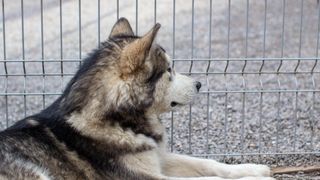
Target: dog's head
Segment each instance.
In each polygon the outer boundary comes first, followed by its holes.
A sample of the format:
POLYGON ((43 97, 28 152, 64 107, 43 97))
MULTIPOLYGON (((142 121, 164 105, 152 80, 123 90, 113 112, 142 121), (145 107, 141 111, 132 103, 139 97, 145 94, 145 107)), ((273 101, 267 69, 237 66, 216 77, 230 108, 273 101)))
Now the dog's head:
POLYGON ((120 18, 114 26, 107 41, 103 43, 100 48, 96 51, 86 60, 71 84, 69 91, 75 94, 87 88, 86 92, 78 97, 73 97, 65 102, 76 104, 82 103, 91 104, 103 104, 106 113, 126 114, 133 115, 137 112, 150 112, 158 114, 165 112, 177 107, 190 103, 194 95, 199 91, 201 84, 188 77, 175 72, 171 65, 171 60, 162 47, 154 42, 161 24, 156 24, 151 30, 141 37, 135 36, 129 23, 125 18, 120 18), (79 101, 73 102, 74 98, 79 101))

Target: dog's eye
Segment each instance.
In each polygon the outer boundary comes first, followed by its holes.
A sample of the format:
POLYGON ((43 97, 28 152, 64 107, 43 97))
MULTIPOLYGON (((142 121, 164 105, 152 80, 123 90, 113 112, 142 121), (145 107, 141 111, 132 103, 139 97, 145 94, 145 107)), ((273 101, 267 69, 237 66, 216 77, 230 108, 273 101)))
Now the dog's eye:
POLYGON ((172 70, 170 66, 167 70, 170 74, 172 70))

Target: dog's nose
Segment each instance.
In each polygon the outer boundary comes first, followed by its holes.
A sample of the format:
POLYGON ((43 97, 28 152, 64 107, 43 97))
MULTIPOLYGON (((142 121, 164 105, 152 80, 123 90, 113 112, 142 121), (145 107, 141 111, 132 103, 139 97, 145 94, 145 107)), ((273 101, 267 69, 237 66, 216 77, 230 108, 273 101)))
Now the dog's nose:
POLYGON ((197 81, 196 84, 197 91, 199 91, 201 87, 201 83, 197 81))

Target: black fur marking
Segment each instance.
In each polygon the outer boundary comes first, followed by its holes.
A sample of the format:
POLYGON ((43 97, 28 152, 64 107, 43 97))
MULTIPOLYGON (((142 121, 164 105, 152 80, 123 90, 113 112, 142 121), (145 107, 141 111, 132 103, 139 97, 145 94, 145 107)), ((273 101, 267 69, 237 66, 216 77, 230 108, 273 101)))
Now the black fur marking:
MULTIPOLYGON (((157 82, 162 76, 165 71, 163 64, 164 59, 157 59, 155 66, 149 78, 145 82, 149 87, 149 98, 148 98, 141 102, 134 102, 134 106, 124 104, 120 106, 109 109, 105 114, 105 121, 113 121, 119 123, 120 126, 125 129, 132 129, 132 131, 138 134, 144 134, 147 136, 153 138, 157 142, 162 141, 162 136, 160 139, 159 135, 152 135, 152 130, 145 116, 145 110, 151 106, 153 102, 153 97, 155 86, 157 82)), ((91 85, 90 82, 83 84, 85 86, 81 86, 74 89, 74 84, 83 78, 87 76, 89 72, 93 69, 97 69, 96 65, 101 58, 111 55, 104 53, 103 48, 112 49, 111 43, 104 43, 105 46, 99 49, 94 51, 89 57, 84 60, 82 65, 76 74, 68 84, 62 96, 55 102, 51 106, 54 111, 60 110, 63 112, 59 112, 49 113, 53 115, 61 113, 62 116, 67 116, 75 111, 81 111, 89 101, 90 99, 88 90, 91 85)), ((137 38, 137 36, 115 36, 114 39, 137 38)), ((44 110, 45 113, 48 113, 47 110, 44 110)))
MULTIPOLYGON (((58 141, 66 145, 68 150, 76 152, 81 159, 91 164, 97 172, 106 179, 111 179, 116 176, 122 179, 152 179, 143 175, 128 171, 123 165, 121 165, 118 159, 120 155, 129 154, 150 150, 152 147, 145 145, 135 149, 129 146, 97 141, 80 133, 80 132, 69 125, 66 121, 69 116, 75 112, 81 112, 92 99, 90 89, 94 80, 94 75, 108 66, 111 60, 107 56, 113 56, 113 47, 112 43, 120 43, 125 40, 132 40, 138 38, 137 36, 118 36, 114 37, 108 42, 102 43, 100 48, 94 51, 83 61, 82 65, 68 84, 62 95, 53 103, 39 114, 29 117, 16 123, 15 125, 0 133, 0 158, 4 150, 3 143, 13 137, 18 143, 9 147, 13 149, 10 153, 16 154, 35 163, 40 165, 43 160, 38 158, 38 156, 30 152, 30 156, 20 149, 23 143, 31 143, 25 147, 29 152, 35 148, 39 148, 49 155, 65 164, 69 162, 48 134, 47 135, 46 128, 50 131, 58 141), (26 122, 28 118, 39 122, 39 125, 32 125, 26 122), (35 147, 27 149, 30 146, 35 147)), ((118 123, 124 130, 129 129, 138 134, 142 134, 153 139, 157 142, 162 141, 162 135, 154 134, 150 124, 145 114, 146 109, 151 106, 154 100, 154 92, 156 84, 166 70, 167 64, 162 59, 156 58, 155 66, 146 81, 148 97, 142 101, 137 101, 134 106, 129 104, 125 104, 106 110, 105 115, 101 121, 109 121, 114 124, 118 123)), ((70 166, 70 170, 75 171, 82 171, 74 167, 70 166)))
POLYGON ((147 80, 146 83, 152 85, 150 86, 155 86, 155 85, 160 78, 161 78, 165 71, 164 71, 161 69, 157 69, 153 71, 151 75, 147 80))
MULTIPOLYGON (((46 154, 50 157, 58 160, 64 164, 64 168, 69 168, 70 171, 76 171, 80 178, 86 179, 82 171, 68 162, 68 160, 51 139, 46 133, 45 128, 48 128, 54 135, 57 140, 66 145, 69 150, 77 153, 79 158, 91 164, 97 172, 96 173, 102 177, 109 179, 113 179, 116 177, 128 179, 136 179, 138 178, 147 179, 151 178, 143 175, 132 172, 129 173, 125 167, 118 159, 121 155, 135 153, 145 151, 151 148, 147 146, 144 146, 139 149, 134 150, 127 146, 120 146, 117 144, 107 144, 102 142, 98 142, 88 137, 82 135, 76 130, 66 123, 64 119, 52 119, 45 114, 41 113, 30 118, 37 121, 41 124, 35 127, 31 127, 26 123, 26 119, 19 121, 19 123, 0 133, 0 158, 1 154, 2 146, 7 137, 23 142, 31 141, 29 142, 33 144, 33 150, 40 148, 39 151, 46 149, 46 154), (41 147, 37 147, 39 143, 41 147)), ((22 145, 18 141, 15 145, 11 145, 11 149, 10 152, 22 159, 33 162, 35 164, 41 165, 45 160, 39 159, 39 156, 35 156, 35 152, 25 153, 22 149, 21 151, 22 145)))
MULTIPOLYGON (((61 151, 54 142, 52 138, 48 135, 43 126, 41 125, 30 127, 29 126, 25 119, 21 121, 17 124, 6 130, 0 133, 0 154, 10 153, 16 157, 26 162, 31 162, 37 165, 41 166, 50 167, 50 163, 47 158, 51 158, 64 163, 64 170, 72 172, 76 172, 80 177, 85 177, 85 174, 83 174, 82 170, 70 163, 64 152, 61 151), (48 156, 43 156, 42 153, 44 153, 48 156), (3 146, 7 149, 4 151, 3 146), (28 146, 32 145, 32 148, 28 147, 28 146)), ((58 176, 60 175, 50 172, 58 176)))
POLYGON ((166 53, 165 49, 163 47, 159 46, 164 53, 166 53))
POLYGON ((101 58, 105 56, 109 56, 110 54, 102 50, 105 48, 113 49, 112 48, 111 44, 106 44, 101 48, 94 51, 84 60, 81 66, 75 75, 68 84, 62 95, 55 103, 58 103, 62 106, 59 109, 63 110, 63 115, 67 115, 75 111, 80 111, 88 102, 90 98, 87 97, 90 83, 83 84, 84 87, 80 86, 81 87, 74 88, 75 83, 85 76, 88 76, 89 72, 95 69, 96 69, 96 65, 101 58), (71 90, 75 90, 72 93, 71 90), (63 100, 63 103, 60 102, 63 100))

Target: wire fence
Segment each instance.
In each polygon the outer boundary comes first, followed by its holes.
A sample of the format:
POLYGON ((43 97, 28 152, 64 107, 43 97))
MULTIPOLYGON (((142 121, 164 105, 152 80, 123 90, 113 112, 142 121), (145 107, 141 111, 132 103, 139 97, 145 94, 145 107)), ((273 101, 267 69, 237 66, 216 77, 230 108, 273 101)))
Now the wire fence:
POLYGON ((194 104, 175 112, 164 115, 163 118, 169 134, 170 150, 175 152, 186 153, 196 156, 228 156, 295 155, 320 154, 320 124, 318 123, 320 115, 320 74, 319 51, 320 8, 315 0, 305 0, 280 1, 270 0, 252 1, 248 0, 230 1, 219 0, 195 1, 169 0, 104 1, 68 0, 70 1, 46 0, 33 1, 29 0, 13 1, 1 0, 1 23, 0 84, 0 128, 4 129, 19 119, 37 112, 49 104, 60 95, 67 82, 74 74, 83 57, 105 39, 116 19, 123 16, 129 19, 137 34, 142 34, 156 22, 163 24, 157 41, 165 47, 173 59, 173 66, 180 72, 191 76, 202 82, 203 87, 194 104))

